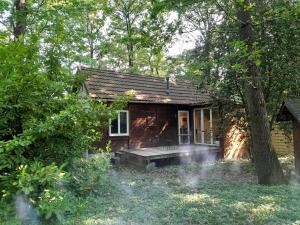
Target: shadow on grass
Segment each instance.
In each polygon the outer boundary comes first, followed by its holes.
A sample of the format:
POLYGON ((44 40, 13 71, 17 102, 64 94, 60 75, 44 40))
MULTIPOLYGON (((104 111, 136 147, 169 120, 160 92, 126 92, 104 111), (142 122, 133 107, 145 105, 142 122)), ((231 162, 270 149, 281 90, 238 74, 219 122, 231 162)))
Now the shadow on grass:
POLYGON ((204 165, 173 166, 157 169, 149 173, 145 173, 125 168, 118 169, 111 172, 111 189, 103 193, 86 200, 87 207, 80 214, 68 219, 65 224, 81 224, 85 225, 104 224, 295 224, 300 223, 300 185, 286 185, 269 187, 257 185, 253 167, 246 162, 220 163, 204 165))

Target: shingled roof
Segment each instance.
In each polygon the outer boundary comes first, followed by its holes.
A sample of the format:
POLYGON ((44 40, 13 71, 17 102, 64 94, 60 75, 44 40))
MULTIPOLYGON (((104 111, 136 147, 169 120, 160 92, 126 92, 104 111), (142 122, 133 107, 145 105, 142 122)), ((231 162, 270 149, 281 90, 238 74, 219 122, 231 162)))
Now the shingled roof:
POLYGON ((117 95, 122 96, 128 92, 133 93, 133 96, 129 102, 142 103, 151 103, 170 104, 193 105, 207 104, 212 102, 212 99, 208 93, 203 93, 199 92, 194 84, 189 81, 175 80, 177 81, 169 80, 169 88, 167 91, 167 85, 166 78, 151 76, 146 76, 117 72, 108 70, 104 70, 88 68, 81 68, 80 71, 88 74, 89 76, 85 83, 85 87, 89 96, 96 98, 102 99, 109 102, 114 100, 117 95))
POLYGON ((282 105, 278 115, 277 116, 277 121, 284 121, 293 120, 293 119, 300 123, 300 99, 290 99, 285 101, 284 101, 282 105))

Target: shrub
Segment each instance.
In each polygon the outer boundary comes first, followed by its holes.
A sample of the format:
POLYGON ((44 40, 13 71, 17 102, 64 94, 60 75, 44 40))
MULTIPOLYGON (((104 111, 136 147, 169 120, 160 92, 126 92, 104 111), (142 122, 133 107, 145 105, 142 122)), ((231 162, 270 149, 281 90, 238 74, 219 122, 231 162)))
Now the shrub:
POLYGON ((115 110, 123 107, 125 102, 122 98, 115 104, 108 105, 99 101, 97 102, 88 98, 78 95, 80 86, 87 76, 86 74, 78 74, 75 76, 63 70, 59 70, 49 74, 40 58, 40 46, 37 44, 26 44, 17 41, 0 47, 0 136, 0 173, 9 172, 13 171, 25 162, 37 159, 47 164, 54 162, 60 164, 66 161, 70 161, 71 158, 80 156, 84 151, 93 149, 93 143, 101 137, 100 132, 101 128, 108 126, 108 120, 113 115, 115 110))
POLYGON ((87 194, 100 191, 102 187, 106 184, 106 178, 105 173, 110 165, 110 159, 109 154, 105 153, 101 153, 103 154, 98 154, 93 157, 89 158, 83 158, 76 160, 73 164, 71 168, 71 172, 70 181, 69 187, 79 195, 87 195, 87 194))
POLYGON ((65 212, 69 210, 69 201, 65 198, 70 196, 64 187, 67 180, 67 175, 62 169, 62 167, 59 167, 53 163, 49 165, 45 166, 42 162, 34 161, 33 163, 25 165, 21 165, 14 174, 7 174, 2 177, 2 183, 5 184, 6 188, 3 193, 5 197, 9 197, 12 193, 16 196, 24 196, 25 199, 28 200, 28 204, 32 204, 33 208, 37 210, 37 214, 46 219, 56 219, 61 220, 65 212), (13 182, 10 184, 11 180, 13 182))
MULTIPOLYGON (((50 217, 60 217, 60 212, 64 212, 66 208, 63 202, 66 195, 63 185, 66 175, 63 170, 63 166, 68 167, 64 162, 71 162, 74 158, 82 156, 85 151, 95 151, 94 144, 101 136, 99 131, 108 125, 108 119, 114 115, 114 111, 123 107, 125 103, 121 100, 116 104, 108 105, 78 95, 78 91, 86 75, 80 74, 75 76, 62 69, 49 72, 40 57, 41 47, 38 43, 16 41, 0 46, 0 158, 0 185, 2 193, 2 197, 13 202, 15 193, 26 196, 39 211, 42 216, 50 217)), ((92 166, 86 162, 83 170, 90 171, 95 170, 91 180, 85 182, 93 184, 100 179, 95 171, 100 169, 100 177, 102 169, 107 167, 93 160, 92 166)))
POLYGON ((17 181, 14 183, 19 193, 27 195, 33 195, 35 192, 44 191, 45 189, 54 188, 58 186, 63 185, 66 175, 62 170, 62 166, 59 167, 53 163, 46 166, 42 163, 38 161, 34 161, 31 165, 20 166, 16 177, 17 181))
POLYGON ((11 216, 14 212, 14 207, 12 203, 9 203, 2 198, 1 200, 0 198, 0 218, 11 218, 11 216))
POLYGON ((39 197, 39 201, 38 204, 37 209, 39 213, 42 217, 43 218, 47 220, 54 220, 63 221, 66 212, 74 212, 72 202, 74 199, 73 195, 69 192, 66 191, 62 189, 45 189, 41 194, 39 197))

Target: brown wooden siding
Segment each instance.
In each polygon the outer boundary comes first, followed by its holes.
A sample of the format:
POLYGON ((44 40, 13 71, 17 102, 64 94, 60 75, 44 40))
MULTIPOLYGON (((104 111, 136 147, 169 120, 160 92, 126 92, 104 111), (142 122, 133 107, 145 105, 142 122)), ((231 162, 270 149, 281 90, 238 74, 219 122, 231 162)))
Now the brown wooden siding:
MULTIPOLYGON (((190 143, 194 144, 193 131, 193 108, 186 106, 155 104, 137 104, 132 103, 128 105, 129 115, 129 136, 115 137, 109 137, 107 129, 102 131, 102 139, 98 144, 99 147, 104 148, 110 139, 111 141, 112 150, 114 151, 126 149, 133 149, 171 145, 178 145, 178 110, 185 110, 189 111, 190 125, 190 134, 191 132, 190 143)), ((226 129, 222 143, 225 158, 235 159, 248 157, 246 134, 241 131, 234 124, 226 129)), ((293 142, 284 135, 283 132, 278 129, 274 129, 272 132, 272 141, 274 148, 279 155, 293 154, 293 142)))
MULTIPOLYGON (((115 151, 125 149, 131 149, 162 146, 169 145, 178 145, 178 110, 188 110, 190 114, 189 113, 190 123, 190 130, 192 135, 193 131, 193 119, 192 108, 187 106, 183 106, 162 104, 136 104, 132 103, 128 105, 129 115, 129 136, 123 137, 109 137, 108 130, 103 130, 103 134, 102 139, 98 144, 99 147, 104 148, 110 139, 111 140, 112 146, 112 150, 115 151)), ((193 138, 191 135, 191 143, 193 143, 193 138)))
POLYGON ((242 158, 249 158, 248 149, 248 141, 247 134, 245 131, 235 124, 230 124, 226 129, 224 133, 223 141, 223 145, 224 157, 226 159, 232 160, 236 160, 242 158))
POLYGON ((168 142, 172 143, 177 144, 177 118, 175 117, 177 112, 176 110, 177 108, 173 106, 163 105, 141 105, 135 104, 129 106, 130 116, 130 135, 129 148, 133 148, 154 147, 164 145, 168 142))
POLYGON ((110 137, 109 138, 109 133, 108 129, 104 129, 101 131, 102 135, 101 139, 100 141, 96 143, 97 147, 101 148, 105 148, 110 140, 111 142, 111 148, 113 151, 117 150, 128 149, 129 137, 127 136, 122 136, 116 137, 118 136, 110 137))
POLYGON ((293 127, 294 125, 293 131, 294 147, 295 165, 295 171, 298 176, 300 176, 300 123, 296 121, 293 121, 293 127))
POLYGON ((283 131, 278 128, 275 128, 272 132, 272 144, 277 154, 281 156, 282 155, 294 154, 293 153, 293 142, 292 133, 289 138, 285 135, 283 131))
MULTIPOLYGON (((224 158, 229 159, 247 158, 249 157, 248 150, 248 144, 247 135, 244 131, 240 129, 235 125, 230 125, 232 126, 228 127, 225 133, 224 140, 224 158)), ((271 132, 272 136, 272 145, 277 154, 280 156, 288 155, 293 154, 293 140, 292 135, 290 138, 285 135, 283 131, 276 127, 275 127, 273 131, 271 132)))

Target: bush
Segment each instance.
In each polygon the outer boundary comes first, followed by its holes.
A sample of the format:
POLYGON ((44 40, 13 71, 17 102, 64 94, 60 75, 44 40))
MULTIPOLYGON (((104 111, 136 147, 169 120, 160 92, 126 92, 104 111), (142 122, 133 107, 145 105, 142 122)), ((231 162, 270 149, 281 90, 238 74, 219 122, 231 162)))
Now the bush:
MULTIPOLYGON (((124 106, 122 99, 116 104, 108 105, 78 95, 79 88, 86 76, 82 74, 74 76, 61 68, 50 72, 46 69, 45 64, 41 59, 41 46, 37 43, 17 41, 0 46, 0 158, 0 183, 2 198, 12 203, 16 195, 25 195, 41 215, 50 218, 55 217, 59 218, 67 209, 64 203, 67 193, 63 187, 67 176, 62 167, 66 169, 71 165, 65 165, 65 162, 71 162, 75 158, 81 157, 85 151, 96 151, 93 143, 101 138, 100 130, 108 125, 109 118, 114 115, 114 111, 124 106)), ((82 177, 85 181, 76 180, 84 190, 84 183, 93 185, 99 181, 103 170, 109 165, 101 161, 92 160, 91 164, 83 162, 82 170, 92 174, 91 178, 82 177)))
POLYGON ((67 212, 69 213, 74 211, 72 202, 74 199, 73 195, 71 193, 61 189, 47 189, 43 191, 39 197, 39 201, 37 209, 39 213, 39 215, 47 220, 56 220, 60 221, 60 222, 64 220, 64 217, 67 212))
POLYGON ((15 211, 14 207, 12 203, 9 203, 2 198, 1 200, 0 198, 0 216, 1 220, 3 218, 11 218, 11 216, 14 212, 15 211))
POLYGON ((34 161, 33 163, 29 165, 21 166, 17 172, 16 178, 18 182, 14 183, 19 193, 20 194, 33 195, 37 192, 42 192, 46 189, 55 188, 62 185, 66 178, 66 173, 62 171, 62 167, 63 166, 59 167, 53 163, 46 166, 42 163, 38 161, 34 161))
MULTIPOLYGON (((35 161, 30 164, 22 165, 13 173, 1 175, 2 186, 4 184, 2 203, 7 205, 11 205, 11 201, 4 201, 6 200, 15 199, 16 196, 23 205, 30 205, 32 212, 25 212, 25 215, 18 215, 18 209, 17 211, 17 215, 21 221, 27 222, 33 217, 32 214, 35 214, 45 221, 63 221, 66 213, 71 213, 75 210, 72 202, 76 200, 73 193, 83 196, 101 191, 101 188, 107 184, 105 173, 108 169, 110 165, 110 158, 108 153, 102 153, 90 158, 80 158, 75 160, 68 169, 71 172, 66 172, 63 170, 63 166, 58 167, 55 163, 49 165, 45 165, 39 161, 35 161)), ((10 206, 10 210, 5 213, 6 219, 8 213, 13 214, 10 206)), ((24 214, 24 210, 20 211, 24 214)))
POLYGON ((108 169, 110 165, 110 159, 109 154, 105 153, 101 153, 103 154, 98 154, 93 157, 89 158, 82 158, 74 162, 71 168, 71 173, 69 186, 71 190, 76 192, 77 195, 86 195, 92 193, 99 192, 106 183, 106 178, 105 173, 108 169))
POLYGON ((70 196, 64 187, 68 176, 62 169, 53 163, 46 166, 41 162, 35 160, 33 163, 26 165, 21 165, 15 173, 2 176, 2 182, 5 186, 3 193, 7 200, 12 195, 24 198, 29 203, 21 203, 24 204, 30 204, 36 210, 38 215, 46 219, 56 219, 61 220, 65 212, 69 210, 69 198, 65 198, 70 196))

